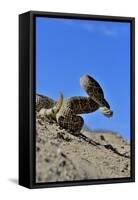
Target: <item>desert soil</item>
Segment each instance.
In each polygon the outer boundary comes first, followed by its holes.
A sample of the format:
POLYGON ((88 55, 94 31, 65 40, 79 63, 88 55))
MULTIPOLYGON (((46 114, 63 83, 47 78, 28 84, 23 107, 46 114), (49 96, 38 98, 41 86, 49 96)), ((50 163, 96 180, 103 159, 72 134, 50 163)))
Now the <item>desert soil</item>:
POLYGON ((84 128, 79 135, 75 136, 68 131, 59 127, 54 121, 51 121, 46 118, 41 118, 37 116, 36 119, 36 182, 49 182, 66 181, 94 179, 106 179, 113 178, 130 177, 130 146, 129 142, 124 140, 123 138, 116 134, 111 132, 103 132, 101 131, 97 132, 93 132, 84 128))

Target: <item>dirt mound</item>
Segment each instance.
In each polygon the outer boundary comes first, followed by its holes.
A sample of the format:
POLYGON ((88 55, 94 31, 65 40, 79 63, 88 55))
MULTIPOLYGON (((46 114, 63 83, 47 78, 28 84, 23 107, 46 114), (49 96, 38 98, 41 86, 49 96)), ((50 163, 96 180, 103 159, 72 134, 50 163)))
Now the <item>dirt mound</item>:
POLYGON ((60 128, 57 123, 46 118, 41 118, 37 116, 36 119, 36 182, 45 182, 68 181, 76 180, 99 179, 130 177, 130 144, 117 134, 101 132, 91 132, 83 128, 81 133, 76 136, 72 135, 69 131, 60 128))

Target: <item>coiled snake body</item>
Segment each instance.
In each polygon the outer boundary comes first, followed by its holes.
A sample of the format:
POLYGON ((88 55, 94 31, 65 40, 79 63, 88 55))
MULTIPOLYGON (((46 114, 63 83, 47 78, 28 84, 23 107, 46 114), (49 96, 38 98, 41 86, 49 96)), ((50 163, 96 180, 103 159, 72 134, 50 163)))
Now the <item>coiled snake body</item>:
POLYGON ((88 95, 89 96, 76 96, 65 99, 64 99, 62 93, 58 102, 56 102, 48 97, 42 98, 39 97, 36 101, 36 105, 37 109, 39 107, 40 113, 40 115, 45 115, 48 117, 54 118, 60 126, 73 132, 80 131, 83 126, 84 122, 83 118, 78 114, 83 114, 95 112, 98 108, 105 116, 110 117, 114 114, 113 113, 110 109, 110 107, 107 101, 105 100, 103 91, 101 87, 97 81, 90 76, 89 75, 85 75, 80 78, 80 83, 81 85, 88 95), (40 110, 42 107, 44 109, 40 110))

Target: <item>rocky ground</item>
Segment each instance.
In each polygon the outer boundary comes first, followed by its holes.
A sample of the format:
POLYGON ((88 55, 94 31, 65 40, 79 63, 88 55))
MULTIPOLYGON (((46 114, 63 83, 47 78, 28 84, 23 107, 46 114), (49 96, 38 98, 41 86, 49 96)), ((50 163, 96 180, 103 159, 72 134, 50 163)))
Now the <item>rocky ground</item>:
POLYGON ((61 129, 54 121, 51 121, 46 118, 41 118, 37 116, 36 119, 36 183, 45 182, 68 181, 77 180, 113 178, 128 177, 130 176, 130 144, 118 135, 110 132, 105 132, 107 133, 101 131, 97 132, 92 132, 84 128, 78 136, 73 135, 65 129, 61 129))

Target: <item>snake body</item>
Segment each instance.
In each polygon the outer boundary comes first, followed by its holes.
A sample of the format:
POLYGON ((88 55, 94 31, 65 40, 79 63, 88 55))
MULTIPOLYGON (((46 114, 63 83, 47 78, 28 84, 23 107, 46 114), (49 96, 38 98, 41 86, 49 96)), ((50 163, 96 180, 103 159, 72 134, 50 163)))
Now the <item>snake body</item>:
POLYGON ((85 75, 80 78, 80 83, 81 85, 88 95, 89 96, 76 96, 65 99, 64 99, 62 94, 61 93, 59 101, 55 101, 51 99, 48 97, 44 97, 39 95, 36 102, 36 107, 40 109, 43 108, 43 112, 40 113, 42 113, 48 117, 50 117, 54 118, 61 127, 69 130, 74 132, 79 131, 80 131, 84 124, 84 122, 83 118, 78 115, 83 114, 90 113, 94 112, 99 109, 105 116, 110 117, 114 114, 113 113, 110 109, 110 107, 108 103, 104 97, 104 93, 101 87, 97 81, 89 75, 85 75))

